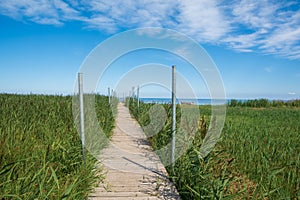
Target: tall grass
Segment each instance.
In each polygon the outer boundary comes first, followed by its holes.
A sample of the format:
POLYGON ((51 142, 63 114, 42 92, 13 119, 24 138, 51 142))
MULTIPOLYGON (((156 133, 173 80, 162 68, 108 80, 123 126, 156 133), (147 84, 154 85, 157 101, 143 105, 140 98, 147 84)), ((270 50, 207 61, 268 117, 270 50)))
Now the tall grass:
MULTIPOLYGON (((178 191, 183 199, 219 199, 225 197, 230 198, 236 194, 224 194, 225 188, 229 186, 229 182, 232 178, 228 169, 230 166, 230 162, 223 162, 223 160, 228 160, 228 155, 218 147, 206 157, 202 159, 200 152, 200 148, 203 139, 208 127, 204 128, 202 125, 202 133, 199 128, 194 138, 189 139, 194 141, 187 150, 174 164, 174 172, 171 166, 165 166, 171 179, 174 180, 178 191)), ((168 117, 164 127, 156 134, 148 138, 154 150, 160 149, 170 142, 172 137, 171 126, 171 105, 163 104, 168 117)), ((153 104, 148 104, 140 103, 140 108, 137 112, 136 105, 136 101, 132 98, 129 103, 131 112, 138 120, 142 127, 144 127, 150 123, 150 118, 148 114, 148 111, 153 104)), ((180 122, 181 113, 180 112, 179 105, 178 107, 176 116, 177 120, 177 127, 180 122)), ((149 136, 145 128, 145 134, 149 136)))
MULTIPOLYGON (((0 145, 0 199, 85 199, 95 184, 104 177, 97 167, 97 160, 92 156, 87 153, 86 165, 82 164, 81 143, 79 135, 75 128, 72 113, 72 97, 68 96, 19 95, 5 94, 1 94, 0 97, 0 145)), ((109 135, 114 125, 114 121, 108 105, 108 101, 106 97, 98 96, 98 110, 99 122, 104 128, 105 132, 109 135)))
MULTIPOLYGON (((174 174, 170 166, 166 166, 169 173, 173 178, 180 194, 183 199, 300 199, 300 125, 299 121, 300 117, 300 110, 294 107, 268 108, 228 107, 225 125, 220 139, 213 151, 207 157, 202 158, 199 153, 199 149, 207 130, 211 115, 210 106, 200 106, 201 117, 198 131, 193 139, 193 145, 176 161, 174 174)), ((148 138, 154 149, 158 149, 167 144, 171 139, 171 105, 164 105, 168 118, 164 126, 159 133, 148 138)), ((150 122, 148 111, 152 104, 146 104, 140 103, 139 111, 137 111, 135 99, 131 99, 130 104, 131 114, 137 118, 142 127, 148 125, 150 122)), ((178 116, 180 116, 180 109, 178 109, 178 116)))
POLYGON ((283 199, 295 199, 300 198, 300 125, 299 121, 300 117, 300 110, 292 108, 270 108, 266 109, 238 108, 229 108, 227 113, 226 122, 223 132, 223 140, 221 144, 226 151, 235 158, 235 165, 238 172, 246 176, 255 183, 253 186, 253 197, 258 198, 283 199))

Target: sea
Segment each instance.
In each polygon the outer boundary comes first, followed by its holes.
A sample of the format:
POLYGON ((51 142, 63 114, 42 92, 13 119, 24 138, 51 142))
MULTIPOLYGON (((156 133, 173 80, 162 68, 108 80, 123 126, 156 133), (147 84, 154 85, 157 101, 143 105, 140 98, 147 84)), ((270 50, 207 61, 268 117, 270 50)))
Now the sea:
MULTIPOLYGON (((230 100, 212 99, 176 99, 176 103, 179 104, 184 104, 201 105, 218 105, 227 104, 230 100)), ((140 102, 141 101, 145 103, 149 103, 164 104, 171 104, 172 100, 171 98, 140 98, 140 102)))
MULTIPOLYGON (((221 105, 228 104, 232 99, 209 99, 205 98, 201 99, 197 99, 193 98, 194 99, 188 98, 177 98, 176 100, 176 104, 182 104, 201 105, 221 105)), ((171 104, 172 100, 171 98, 140 98, 140 102, 141 101, 145 103, 166 104, 171 104)), ((255 100, 253 99, 233 99, 240 102, 245 102, 249 100, 255 100)), ((118 99, 123 102, 124 102, 124 99, 122 98, 118 99)), ((285 102, 290 101, 288 100, 279 100, 285 102)), ((271 99, 267 99, 271 102, 274 101, 271 99)))

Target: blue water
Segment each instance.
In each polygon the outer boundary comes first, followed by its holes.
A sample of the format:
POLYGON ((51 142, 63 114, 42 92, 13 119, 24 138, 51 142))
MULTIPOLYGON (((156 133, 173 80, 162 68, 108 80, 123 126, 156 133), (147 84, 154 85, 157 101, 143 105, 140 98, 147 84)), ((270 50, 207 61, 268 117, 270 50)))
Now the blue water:
MULTIPOLYGON (((179 104, 186 104, 203 105, 217 105, 227 103, 231 100, 221 100, 203 99, 178 99, 175 101, 179 104)), ((167 104, 171 104, 171 98, 140 98, 140 102, 141 101, 145 103, 152 103, 167 104)))
MULTIPOLYGON (((203 105, 222 105, 227 104, 232 100, 230 99, 223 100, 213 99, 176 99, 176 103, 179 104, 184 104, 203 105)), ((145 103, 149 103, 164 104, 171 104, 171 98, 140 98, 140 102, 141 101, 145 103)), ((240 102, 245 102, 249 100, 254 100, 252 99, 234 99, 240 102)), ((280 101, 286 102, 289 100, 282 100, 280 101)), ((123 98, 120 98, 120 101, 124 101, 123 98)), ((269 99, 270 102, 274 101, 270 99, 269 99)))

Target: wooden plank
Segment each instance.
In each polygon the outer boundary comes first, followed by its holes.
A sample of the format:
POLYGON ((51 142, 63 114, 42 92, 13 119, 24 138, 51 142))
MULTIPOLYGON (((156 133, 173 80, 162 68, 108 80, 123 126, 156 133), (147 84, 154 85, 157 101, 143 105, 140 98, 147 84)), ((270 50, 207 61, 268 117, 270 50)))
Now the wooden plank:
POLYGON ((131 117, 128 109, 121 102, 118 106, 118 112, 116 120, 116 127, 110 143, 107 148, 104 149, 99 156, 104 166, 104 170, 107 172, 105 181, 95 188, 93 193, 89 195, 89 199, 93 200, 98 199, 169 199, 181 199, 173 183, 168 179, 168 175, 158 156, 154 153, 151 147, 147 141, 146 137, 138 123, 133 119, 131 117))

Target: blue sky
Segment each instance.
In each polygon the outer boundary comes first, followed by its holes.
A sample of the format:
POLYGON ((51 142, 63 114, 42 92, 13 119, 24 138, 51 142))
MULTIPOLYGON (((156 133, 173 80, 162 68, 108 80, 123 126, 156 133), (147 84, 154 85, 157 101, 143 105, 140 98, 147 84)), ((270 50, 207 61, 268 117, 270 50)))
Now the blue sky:
MULTIPOLYGON (((43 0, 12 0, 0 2, 0 21, 1 25, 0 38, 0 93, 7 93, 72 94, 76 77, 81 65, 86 57, 97 45, 115 34, 135 28, 150 27, 169 28, 185 34, 198 42, 209 54, 218 68, 222 77, 228 98, 257 98, 290 99, 300 98, 300 1, 242 0, 220 1, 210 0, 168 0, 162 1, 154 0, 102 1, 55 0, 51 1, 43 0)), ((136 52, 121 58, 114 63, 113 70, 107 72, 103 81, 98 88, 99 93, 107 93, 107 86, 114 87, 117 73, 128 70, 142 64, 153 63, 160 63, 164 65, 178 64, 179 71, 190 81, 194 88, 200 88, 196 96, 207 97, 207 92, 201 92, 204 84, 200 77, 194 76, 189 65, 175 58, 167 59, 168 55, 164 52, 146 50, 142 52, 136 52)), ((143 96, 154 96, 157 92, 161 97, 169 94, 164 90, 160 91, 156 86, 145 88, 143 96)))

